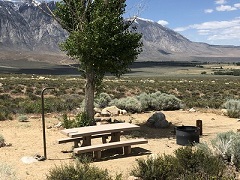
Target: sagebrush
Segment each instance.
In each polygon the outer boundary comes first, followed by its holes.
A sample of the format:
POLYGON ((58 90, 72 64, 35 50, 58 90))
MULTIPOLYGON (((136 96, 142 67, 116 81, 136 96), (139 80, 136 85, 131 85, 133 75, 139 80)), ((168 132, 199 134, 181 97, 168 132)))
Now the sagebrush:
POLYGON ((49 174, 47 174, 47 180, 115 180, 121 180, 121 176, 120 174, 118 175, 114 178, 110 176, 108 171, 107 170, 103 170, 97 167, 91 165, 87 163, 82 163, 76 162, 78 163, 73 164, 57 166, 54 168, 50 169, 49 174))
POLYGON ((206 153, 203 150, 188 146, 175 150, 174 155, 162 155, 150 156, 146 159, 141 158, 137 160, 137 164, 131 172, 131 174, 144 180, 160 180, 164 179, 168 180, 177 179, 183 180, 188 179, 193 180, 197 179, 201 180, 206 179, 235 179, 235 172, 229 175, 227 167, 222 159, 210 153, 206 153))

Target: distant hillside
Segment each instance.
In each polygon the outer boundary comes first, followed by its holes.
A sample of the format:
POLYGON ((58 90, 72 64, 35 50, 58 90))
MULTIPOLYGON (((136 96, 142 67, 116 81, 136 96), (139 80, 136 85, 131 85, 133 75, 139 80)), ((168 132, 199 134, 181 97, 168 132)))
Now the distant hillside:
POLYGON ((211 45, 204 43, 193 42, 189 40, 180 34, 170 29, 150 20, 142 19, 138 17, 133 25, 137 27, 137 31, 143 35, 144 50, 139 60, 148 60, 152 61, 157 60, 181 60, 179 61, 188 60, 196 60, 201 61, 201 57, 203 57, 204 61, 209 61, 226 60, 226 58, 219 58, 222 57, 231 57, 227 60, 233 59, 236 60, 236 57, 240 57, 240 47, 228 46, 221 46, 211 45))
MULTIPOLYGON (((5 1, 0 1, 0 60, 12 60, 24 59, 30 61, 44 61, 50 63, 66 64, 71 62, 59 49, 58 44, 66 39, 68 33, 62 29, 60 25, 49 16, 41 11, 39 8, 31 4, 31 0, 28 2, 20 3, 16 3, 5 1)), ((203 43, 192 42, 178 33, 155 22, 148 20, 137 18, 132 25, 137 27, 137 31, 143 35, 142 42, 143 40, 144 45, 142 54, 139 56, 138 61, 191 61, 195 60, 200 61, 240 61, 240 47, 228 46, 215 46, 203 43)), ((48 4, 51 9, 55 9, 55 2, 49 2, 48 4)), ((42 8, 46 9, 45 5, 41 4, 42 8)))

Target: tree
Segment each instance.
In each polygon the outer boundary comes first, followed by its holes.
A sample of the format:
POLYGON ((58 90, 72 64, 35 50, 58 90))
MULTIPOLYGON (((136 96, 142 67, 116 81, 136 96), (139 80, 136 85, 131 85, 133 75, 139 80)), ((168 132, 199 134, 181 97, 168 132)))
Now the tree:
POLYGON ((94 94, 96 87, 100 85, 106 73, 110 73, 118 77, 125 73, 129 70, 129 65, 133 63, 137 58, 137 57, 142 50, 141 34, 134 32, 136 28, 131 28, 131 24, 132 22, 124 20, 123 15, 125 11, 126 4, 126 0, 64 0, 57 3, 56 9, 54 12, 55 17, 62 27, 68 31, 69 35, 65 42, 61 43, 61 49, 67 53, 67 55, 79 61, 79 69, 86 80, 85 91, 85 110, 89 118, 94 119, 94 94))

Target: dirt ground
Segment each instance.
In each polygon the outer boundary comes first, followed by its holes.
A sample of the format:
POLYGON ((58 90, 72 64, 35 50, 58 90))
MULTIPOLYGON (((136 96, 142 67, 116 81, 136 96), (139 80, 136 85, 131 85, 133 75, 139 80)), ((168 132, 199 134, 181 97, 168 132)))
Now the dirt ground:
MULTIPOLYGON (((0 148, 0 163, 8 164, 16 172, 16 176, 20 179, 29 180, 39 180, 45 179, 50 169, 61 165, 68 164, 75 161, 74 160, 71 153, 63 153, 64 150, 71 150, 73 143, 57 144, 55 140, 66 137, 61 133, 59 128, 54 127, 59 121, 56 115, 50 115, 45 115, 46 125, 47 155, 47 160, 30 163, 23 162, 23 157, 32 157, 36 154, 43 155, 43 137, 41 116, 29 116, 28 122, 19 122, 18 120, 4 121, 0 121, 0 133, 5 139, 7 143, 11 143, 12 145, 8 147, 4 147, 0 148)), ((134 132, 134 133, 148 139, 148 144, 139 145, 133 146, 132 155, 126 157, 122 155, 105 156, 101 161, 93 162, 94 165, 104 169, 108 169, 111 174, 122 173, 127 180, 130 171, 136 163, 136 158, 144 158, 151 154, 171 154, 175 150, 181 146, 176 144, 176 139, 172 133, 173 128, 163 129, 155 129, 148 127, 144 124, 149 117, 154 113, 149 111, 148 113, 136 114, 129 116, 119 116, 113 118, 124 120, 129 123, 130 119, 134 124, 138 124, 142 127, 140 133, 134 132)), ((225 117, 220 111, 214 110, 197 110, 194 112, 180 110, 178 111, 161 111, 165 114, 168 121, 177 126, 186 125, 196 125, 196 120, 200 119, 203 123, 203 134, 200 138, 200 142, 206 142, 215 137, 217 133, 231 130, 236 131, 240 127, 240 123, 237 119, 225 117)))

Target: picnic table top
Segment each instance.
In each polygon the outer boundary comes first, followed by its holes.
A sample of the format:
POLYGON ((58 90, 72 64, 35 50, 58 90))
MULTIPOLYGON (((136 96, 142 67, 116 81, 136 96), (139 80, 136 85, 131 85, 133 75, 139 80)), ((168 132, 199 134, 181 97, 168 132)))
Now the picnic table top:
POLYGON ((126 123, 116 123, 112 124, 106 124, 94 126, 90 126, 75 128, 61 130, 61 133, 70 137, 71 137, 75 138, 73 137, 89 136, 97 134, 110 133, 125 131, 139 130, 140 128, 140 127, 134 124, 126 123))

